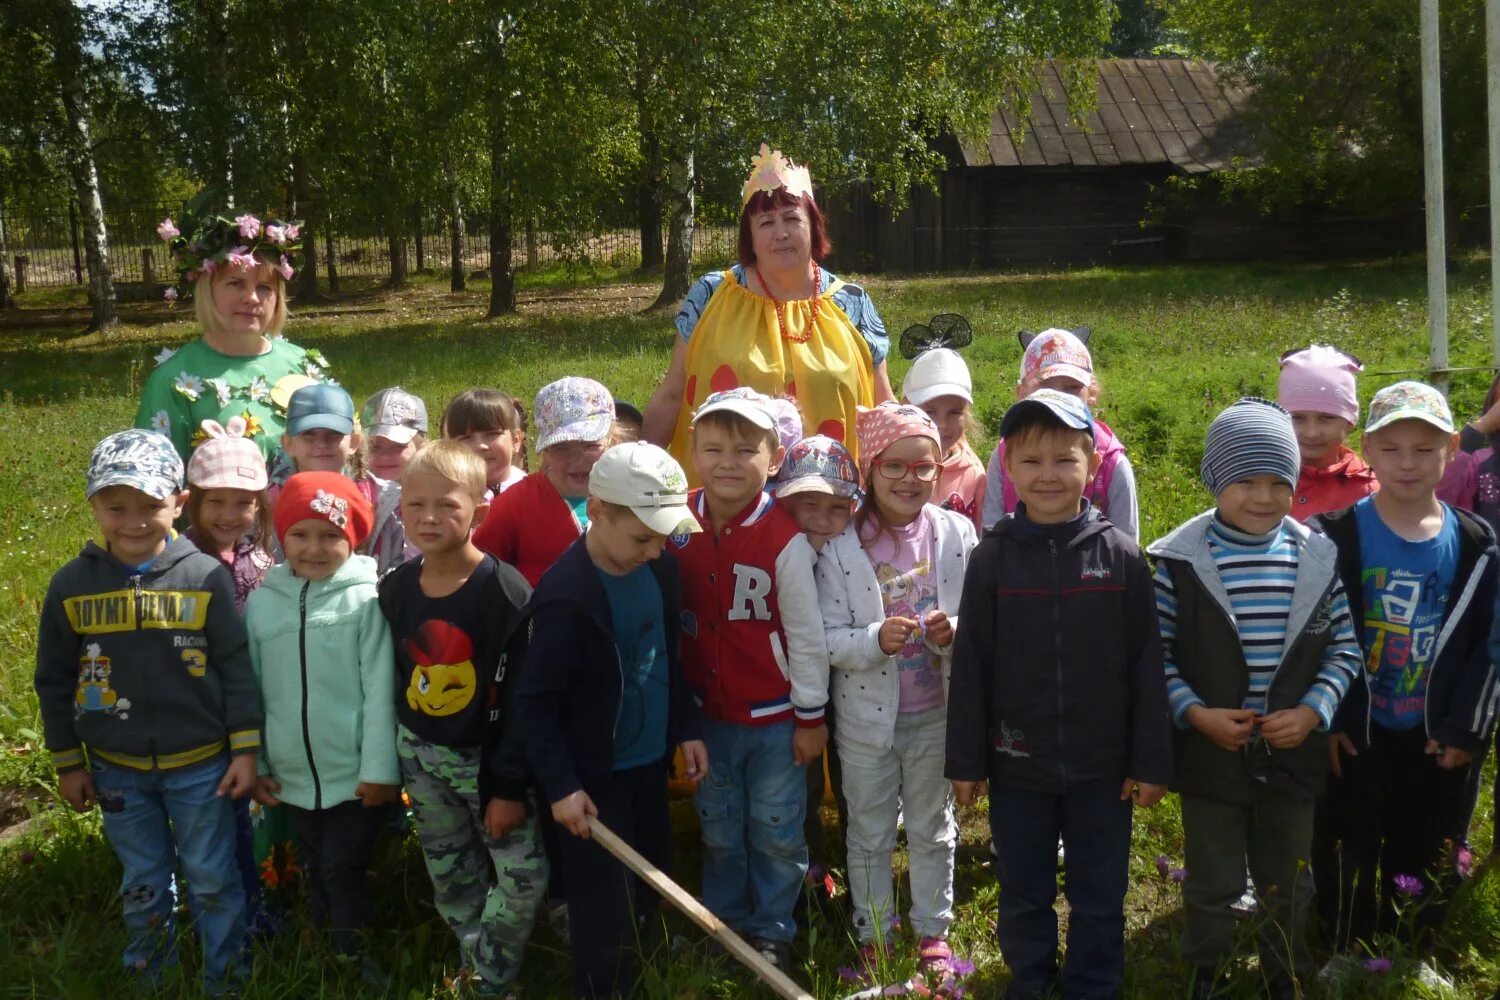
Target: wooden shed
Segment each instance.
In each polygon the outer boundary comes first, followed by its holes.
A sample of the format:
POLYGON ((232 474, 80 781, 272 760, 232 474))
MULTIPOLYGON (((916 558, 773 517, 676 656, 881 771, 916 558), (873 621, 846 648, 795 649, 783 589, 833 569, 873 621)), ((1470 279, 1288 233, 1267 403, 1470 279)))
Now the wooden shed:
POLYGON ((913 188, 907 208, 893 218, 863 183, 825 197, 837 268, 860 270, 936 271, 962 269, 1051 267, 1180 259, 1242 259, 1258 257, 1322 257, 1407 248, 1414 237, 1420 245, 1420 219, 1331 220, 1312 205, 1265 218, 1252 209, 1226 206, 1210 193, 1164 216, 1159 189, 1169 177, 1227 171, 1259 162, 1259 150, 1244 113, 1253 95, 1224 78, 1210 62, 1176 59, 1103 59, 1094 61, 1096 105, 1079 124, 1067 103, 1058 60, 1043 63, 1025 120, 1010 101, 992 114, 988 142, 966 146, 950 139, 944 147, 950 166, 938 179, 937 189, 913 188))

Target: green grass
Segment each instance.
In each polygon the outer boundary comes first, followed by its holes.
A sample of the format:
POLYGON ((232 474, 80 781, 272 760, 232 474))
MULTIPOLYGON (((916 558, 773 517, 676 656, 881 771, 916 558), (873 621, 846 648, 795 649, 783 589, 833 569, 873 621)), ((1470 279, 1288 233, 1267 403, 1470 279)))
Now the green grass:
MULTIPOLYGON (((1274 395, 1276 357, 1286 348, 1327 340, 1366 359, 1361 397, 1425 364, 1423 272, 1416 261, 1342 266, 1269 266, 1094 269, 1044 275, 994 274, 868 280, 868 287, 893 333, 945 310, 967 315, 978 338, 965 355, 973 372, 985 454, 1015 382, 1019 329, 1090 324, 1104 391, 1101 411, 1130 449, 1140 485, 1143 538, 1152 539, 1211 502, 1196 480, 1203 430, 1215 411, 1241 394, 1274 395)), ((126 989, 115 969, 122 939, 116 899, 118 867, 99 837, 97 818, 50 808, 51 772, 41 752, 30 676, 37 610, 50 575, 91 534, 80 479, 95 440, 127 424, 155 352, 195 336, 186 311, 161 304, 129 305, 123 330, 109 339, 80 333, 87 317, 77 290, 48 290, 21 297, 22 313, 0 317, 0 711, 0 795, 33 795, 39 821, 0 848, 0 996, 114 997, 126 989)), ((396 382, 424 396, 434 414, 455 391, 478 385, 503 387, 527 399, 549 380, 573 373, 597 376, 622 398, 644 404, 672 348, 668 317, 638 314, 656 297, 654 284, 596 283, 630 275, 602 267, 593 273, 552 271, 522 281, 520 315, 483 321, 487 282, 450 297, 443 275, 419 275, 410 289, 393 296, 369 280, 348 280, 339 301, 294 309, 290 338, 323 351, 357 399, 396 382)), ((1157 854, 1182 858, 1179 810, 1171 798, 1155 811, 1137 813, 1128 913, 1129 997, 1173 997, 1184 988, 1174 945, 1182 927, 1179 889, 1154 871, 1157 854)), ((407 998, 448 996, 441 977, 453 947, 433 912, 419 857, 410 843, 397 843, 381 858, 376 894, 379 954, 407 998)), ((1410 956, 1402 952, 1391 976, 1360 975, 1338 995, 1490 997, 1500 983, 1500 865, 1490 864, 1471 881, 1445 932, 1438 960, 1457 986, 1436 993, 1412 983, 1410 956)), ((998 997, 1007 977, 991 932, 997 892, 987 859, 984 813, 968 809, 963 817, 954 948, 979 964, 969 995, 998 997)), ((260 953, 253 997, 356 996, 293 931, 260 953)), ((656 960, 645 984, 650 997, 762 996, 732 964, 694 950, 656 960)), ((1466 262, 1452 289, 1451 356, 1455 367, 1490 363, 1487 261, 1466 262)), ((821 998, 842 995, 836 969, 853 958, 845 923, 832 916, 815 920, 802 977, 821 998)), ((524 975, 529 997, 567 996, 569 969, 565 944, 545 928, 537 933, 524 975)), ((679 801, 679 873, 690 888, 698 882, 692 809, 679 801)), ((1473 415, 1490 381, 1482 372, 1455 376, 1452 397, 1457 414, 1473 415)), ((1473 824, 1476 854, 1488 852, 1494 831, 1487 793, 1473 824)), ((1256 996, 1253 971, 1244 969, 1242 996, 1256 996)), ((673 932, 690 937, 684 920, 672 917, 673 932)), ((891 361, 897 387, 908 363, 891 361)))

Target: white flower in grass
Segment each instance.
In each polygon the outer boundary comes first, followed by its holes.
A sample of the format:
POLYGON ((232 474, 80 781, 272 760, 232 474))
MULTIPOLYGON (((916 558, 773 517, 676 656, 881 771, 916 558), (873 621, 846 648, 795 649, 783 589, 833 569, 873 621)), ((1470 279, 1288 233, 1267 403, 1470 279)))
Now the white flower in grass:
POLYGON ((170 435, 171 423, 168 412, 164 409, 156 412, 151 419, 151 429, 156 432, 163 435, 170 435))
POLYGON ((195 375, 187 373, 181 373, 173 380, 173 388, 191 401, 197 401, 205 390, 205 385, 202 379, 195 375))
POLYGON ((230 386, 227 381, 221 378, 210 378, 205 381, 208 386, 212 387, 217 397, 219 405, 222 407, 227 405, 231 399, 232 391, 230 386))
POLYGON ((251 402, 266 403, 270 398, 270 388, 264 376, 257 376, 246 386, 246 393, 251 402))
POLYGON ((165 346, 154 358, 158 366, 163 364, 176 354, 176 350, 165 346))

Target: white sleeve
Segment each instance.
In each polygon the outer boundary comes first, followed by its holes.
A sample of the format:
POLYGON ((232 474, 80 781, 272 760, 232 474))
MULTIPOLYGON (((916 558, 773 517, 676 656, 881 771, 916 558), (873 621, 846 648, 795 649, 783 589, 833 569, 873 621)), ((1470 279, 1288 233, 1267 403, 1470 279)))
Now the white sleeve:
POLYGON ((816 569, 819 604, 823 620, 830 665, 843 670, 862 670, 880 667, 891 659, 880 649, 878 636, 883 620, 865 623, 856 620, 850 591, 851 579, 837 554, 833 540, 827 542, 818 557, 816 569))
POLYGON ((1128 456, 1121 454, 1116 465, 1106 498, 1108 506, 1107 517, 1119 529, 1129 535, 1139 544, 1139 512, 1135 476, 1128 456))
POLYGON ((775 562, 777 603, 786 644, 786 653, 792 700, 799 723, 815 725, 821 721, 828 698, 829 667, 823 620, 819 608, 814 566, 816 555, 805 535, 797 533, 778 555, 775 562))
POLYGON ((1000 454, 1000 448, 998 442, 989 459, 986 471, 986 484, 982 515, 983 527, 987 529, 1004 516, 1004 477, 1000 454))

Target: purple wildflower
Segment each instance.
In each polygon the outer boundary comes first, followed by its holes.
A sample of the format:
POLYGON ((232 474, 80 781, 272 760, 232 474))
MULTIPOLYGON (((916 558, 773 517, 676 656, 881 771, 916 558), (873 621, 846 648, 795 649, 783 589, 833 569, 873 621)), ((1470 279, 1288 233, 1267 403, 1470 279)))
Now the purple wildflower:
POLYGON ((1392 881, 1397 891, 1408 898, 1414 898, 1423 892, 1425 887, 1423 882, 1419 877, 1403 874, 1398 874, 1393 877, 1392 881))
POLYGON ((1162 878, 1167 878, 1172 868, 1171 860, 1166 854, 1160 854, 1156 859, 1155 863, 1157 871, 1162 878))
POLYGON ((1175 883, 1183 883, 1188 876, 1188 872, 1186 868, 1178 867, 1171 870, 1168 877, 1175 883))
POLYGON ((1473 854, 1468 845, 1460 844, 1455 853, 1455 871, 1461 877, 1467 877, 1471 874, 1473 865, 1473 854))
POLYGON ((950 969, 953 975, 958 978, 963 978, 973 974, 976 967, 974 962, 965 959, 953 958, 950 963, 950 969))
POLYGON ((839 977, 843 980, 853 982, 861 978, 859 973, 852 966, 840 966, 837 971, 839 977))
POLYGON ((1388 957, 1383 956, 1379 957, 1372 957, 1365 960, 1364 965, 1365 969, 1370 972, 1380 974, 1384 974, 1390 972, 1393 966, 1393 960, 1388 957))

